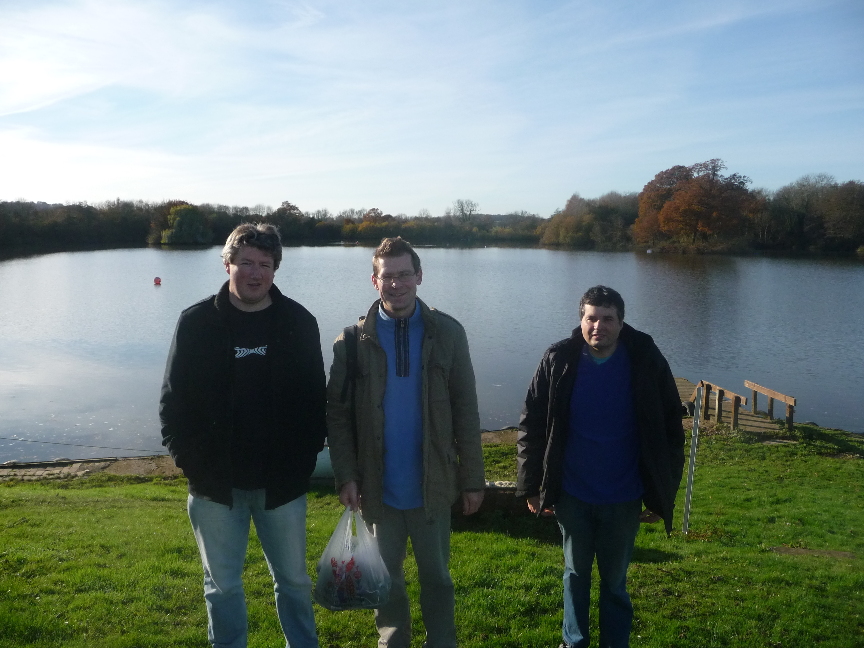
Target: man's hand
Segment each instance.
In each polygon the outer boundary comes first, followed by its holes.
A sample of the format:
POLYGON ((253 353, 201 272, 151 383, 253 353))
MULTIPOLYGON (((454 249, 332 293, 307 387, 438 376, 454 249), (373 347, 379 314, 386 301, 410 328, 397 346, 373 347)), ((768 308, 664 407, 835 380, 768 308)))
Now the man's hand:
POLYGON ((534 514, 540 513, 541 516, 546 517, 550 516, 554 514, 554 508, 546 508, 541 511, 540 508, 541 501, 541 497, 539 496, 528 497, 526 501, 530 512, 534 514))
POLYGON ((463 491, 462 495, 463 509, 463 514, 467 516, 476 513, 479 509, 484 498, 484 491, 463 491))
POLYGON ((349 481, 344 484, 340 490, 339 496, 339 500, 342 505, 348 507, 353 511, 357 511, 360 505, 360 495, 357 482, 355 481, 349 481))

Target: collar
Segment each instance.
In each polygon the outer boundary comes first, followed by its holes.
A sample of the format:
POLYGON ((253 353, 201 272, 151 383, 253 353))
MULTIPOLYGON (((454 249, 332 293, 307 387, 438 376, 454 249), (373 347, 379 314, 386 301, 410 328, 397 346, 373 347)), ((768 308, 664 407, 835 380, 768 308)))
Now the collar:
MULTIPOLYGON (((229 295, 229 281, 225 281, 216 295, 214 299, 214 305, 217 310, 223 317, 227 317, 231 307, 229 295)), ((280 311, 282 307, 282 294, 275 284, 272 284, 269 292, 272 302, 271 306, 280 311)))
POLYGON ((415 309, 411 316, 407 318, 395 318, 388 315, 384 309, 382 303, 378 299, 378 315, 384 322, 394 322, 400 319, 408 319, 410 324, 415 324, 422 318, 422 314, 419 300, 415 300, 415 309))

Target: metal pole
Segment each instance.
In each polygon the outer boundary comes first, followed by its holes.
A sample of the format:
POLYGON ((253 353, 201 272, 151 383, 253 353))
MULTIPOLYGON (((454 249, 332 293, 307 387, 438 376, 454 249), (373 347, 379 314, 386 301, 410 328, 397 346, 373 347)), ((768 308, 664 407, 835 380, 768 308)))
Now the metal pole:
POLYGON ((686 489, 684 515, 683 520, 683 533, 687 535, 689 526, 689 518, 691 503, 696 454, 698 442, 698 435, 701 415, 702 395, 702 389, 701 385, 697 390, 694 411, 688 472, 686 489))

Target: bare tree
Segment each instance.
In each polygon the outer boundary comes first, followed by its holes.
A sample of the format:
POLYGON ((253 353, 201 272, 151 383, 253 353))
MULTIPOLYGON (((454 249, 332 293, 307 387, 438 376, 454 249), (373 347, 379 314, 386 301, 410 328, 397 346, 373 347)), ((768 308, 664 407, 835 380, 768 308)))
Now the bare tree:
POLYGON ((449 213, 463 221, 469 221, 474 214, 478 212, 479 208, 479 204, 472 200, 468 199, 458 199, 454 201, 452 208, 448 208, 449 213))

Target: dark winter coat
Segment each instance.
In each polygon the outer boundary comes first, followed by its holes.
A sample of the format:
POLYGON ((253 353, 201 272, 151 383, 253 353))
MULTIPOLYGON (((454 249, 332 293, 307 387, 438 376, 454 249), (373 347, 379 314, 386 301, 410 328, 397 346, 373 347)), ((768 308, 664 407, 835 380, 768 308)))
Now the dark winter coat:
MULTIPOLYGON (((160 403, 163 443, 168 449, 175 463, 189 480, 189 490, 192 495, 231 506, 232 473, 233 381, 232 363, 234 354, 228 316, 230 306, 227 281, 218 293, 184 310, 179 318, 168 356, 160 403)), ((307 492, 310 478, 326 437, 326 403, 325 378, 318 326, 314 317, 298 303, 286 297, 273 285, 270 290, 274 315, 274 336, 268 348, 271 371, 269 383, 272 429, 267 431, 264 476, 266 509, 276 508, 307 492)))
MULTIPOLYGON (((631 361, 631 380, 634 410, 640 444, 640 473, 644 488, 643 501, 646 507, 663 518, 667 532, 671 532, 675 497, 682 477, 684 461, 684 437, 680 397, 668 363, 649 335, 638 331, 625 323, 618 340, 626 347, 631 361)), ((530 385, 520 422, 517 463, 518 469, 517 495, 530 497, 540 495, 542 508, 553 506, 558 500, 562 487, 565 446, 569 429, 570 403, 581 353, 585 342, 580 329, 576 329, 571 337, 555 344, 547 350, 530 385)))

